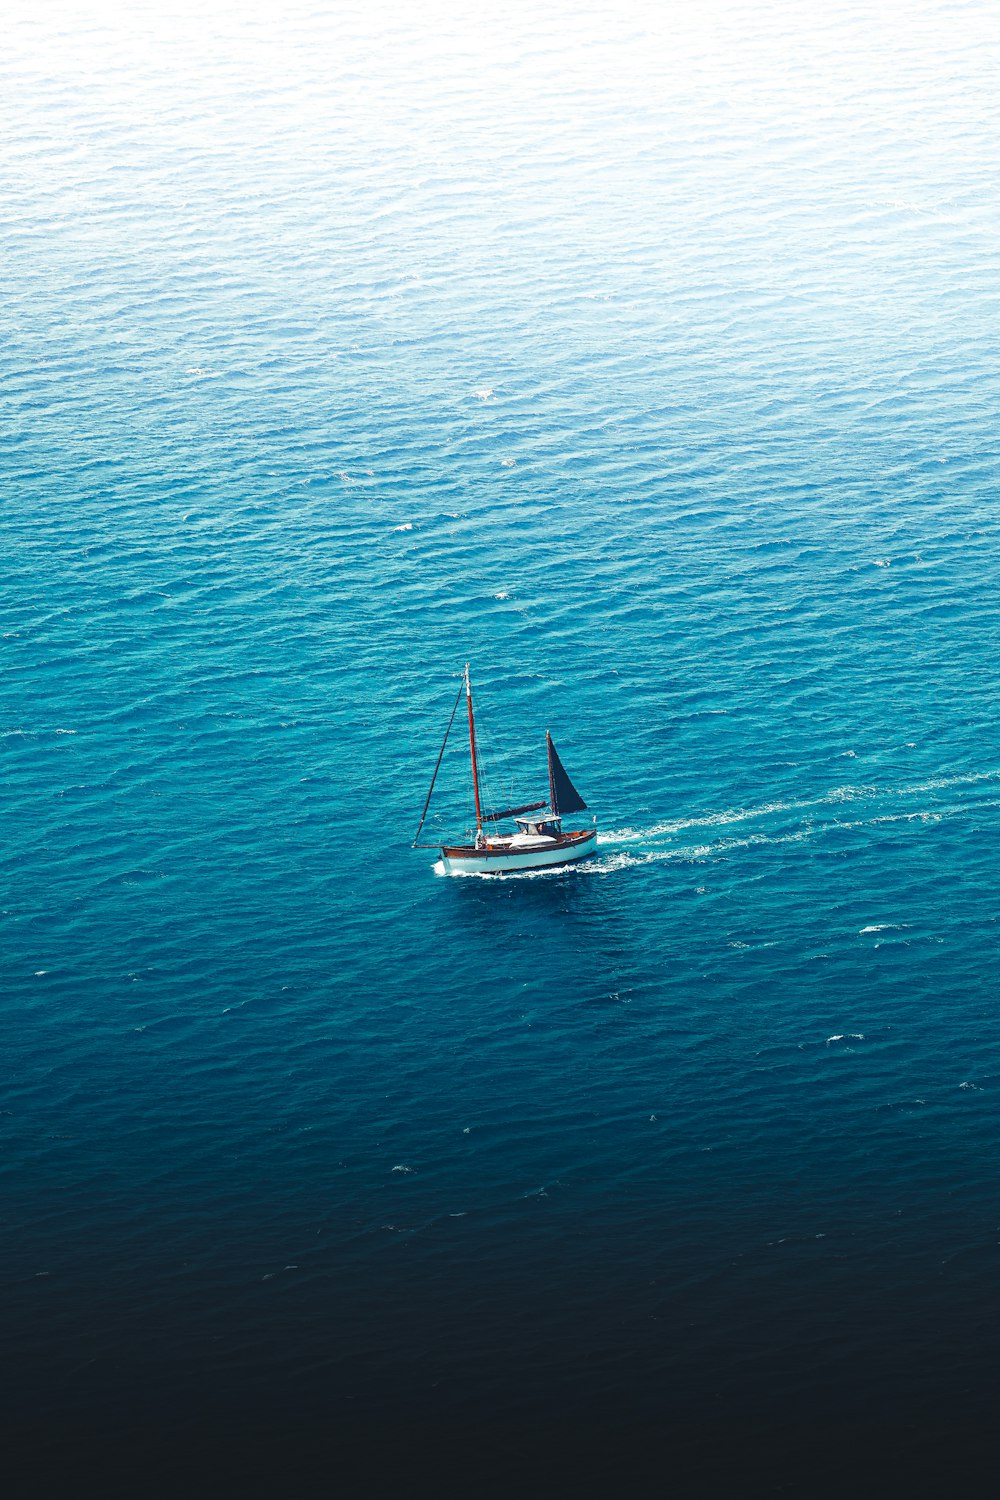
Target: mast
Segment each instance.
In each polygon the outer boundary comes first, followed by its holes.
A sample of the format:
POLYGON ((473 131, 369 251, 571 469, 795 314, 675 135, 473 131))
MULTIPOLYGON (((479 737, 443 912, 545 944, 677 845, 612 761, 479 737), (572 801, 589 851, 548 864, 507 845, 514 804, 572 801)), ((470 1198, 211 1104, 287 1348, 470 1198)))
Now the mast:
POLYGON ((469 673, 469 664, 465 665, 465 680, 468 714, 471 760, 477 827, 477 839, 482 835, 482 818, 479 785, 471 688, 469 673))

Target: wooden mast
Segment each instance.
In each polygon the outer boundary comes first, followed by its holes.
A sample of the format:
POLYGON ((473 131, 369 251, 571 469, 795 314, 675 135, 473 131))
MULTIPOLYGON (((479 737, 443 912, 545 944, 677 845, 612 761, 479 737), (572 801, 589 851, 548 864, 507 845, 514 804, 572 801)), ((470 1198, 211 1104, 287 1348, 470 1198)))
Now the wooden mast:
POLYGON ((477 761, 471 686, 469 674, 469 664, 465 665, 465 681, 468 713, 471 759, 477 826, 477 840, 482 834, 482 819, 477 761))

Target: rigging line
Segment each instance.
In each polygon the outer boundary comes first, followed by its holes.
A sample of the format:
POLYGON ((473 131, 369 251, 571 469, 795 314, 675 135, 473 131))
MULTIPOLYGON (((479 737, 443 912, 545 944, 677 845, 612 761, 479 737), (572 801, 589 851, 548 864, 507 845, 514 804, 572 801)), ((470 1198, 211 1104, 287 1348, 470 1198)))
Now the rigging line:
POLYGON ((476 725, 476 740, 481 802, 483 806, 495 805, 493 790, 493 780, 495 768, 495 759, 491 740, 488 733, 484 732, 482 713, 479 714, 476 725))
POLYGON ((437 776, 443 757, 448 738, 456 715, 465 685, 463 680, 460 684, 452 712, 439 753, 417 830, 411 847, 415 848, 425 821, 437 776))
MULTIPOLYGON (((477 755, 482 806, 497 807, 503 801, 512 806, 515 799, 513 773, 509 775, 510 785, 509 793, 502 793, 508 767, 509 758, 498 755, 491 735, 481 712, 477 715, 476 726, 477 755), (500 782, 502 797, 496 796, 496 783, 498 777, 500 782)), ((480 694, 480 709, 482 705, 482 698, 480 694)), ((484 822, 488 820, 484 814, 484 822)))

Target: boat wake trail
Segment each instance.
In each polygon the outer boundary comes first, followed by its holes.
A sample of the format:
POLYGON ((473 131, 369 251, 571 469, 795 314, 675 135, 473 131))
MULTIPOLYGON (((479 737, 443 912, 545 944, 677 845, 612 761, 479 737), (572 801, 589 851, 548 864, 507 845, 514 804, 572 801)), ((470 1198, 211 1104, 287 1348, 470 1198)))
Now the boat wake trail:
POLYGON ((595 873, 664 860, 694 861, 720 858, 754 846, 790 844, 831 835, 906 823, 935 823, 1000 807, 998 799, 982 793, 1000 779, 1000 769, 939 778, 901 787, 839 786, 816 798, 769 802, 756 807, 731 809, 695 817, 658 821, 645 828, 632 826, 602 831, 597 838, 601 857, 589 866, 595 873))

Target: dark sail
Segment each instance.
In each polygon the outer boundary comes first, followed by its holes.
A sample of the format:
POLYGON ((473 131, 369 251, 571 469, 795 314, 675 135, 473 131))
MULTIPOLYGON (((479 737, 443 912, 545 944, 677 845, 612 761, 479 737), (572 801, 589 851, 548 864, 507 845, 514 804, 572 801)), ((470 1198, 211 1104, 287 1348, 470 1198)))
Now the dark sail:
POLYGON ((587 805, 576 790, 562 764, 549 734, 546 735, 550 791, 550 804, 554 814, 563 815, 586 810, 587 805))

